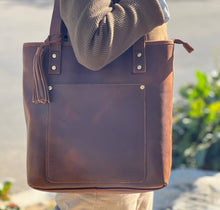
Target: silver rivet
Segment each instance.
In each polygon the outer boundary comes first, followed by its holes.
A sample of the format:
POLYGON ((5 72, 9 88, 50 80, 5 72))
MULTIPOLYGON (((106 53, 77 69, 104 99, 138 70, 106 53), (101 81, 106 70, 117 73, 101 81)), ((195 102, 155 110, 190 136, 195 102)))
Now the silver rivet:
POLYGON ((142 68, 141 64, 140 66, 139 64, 137 67, 138 70, 141 70, 142 68))
POLYGON ((48 86, 48 88, 50 91, 54 88, 52 86, 48 86))
POLYGON ((145 85, 141 85, 140 88, 141 90, 145 89, 145 85))
POLYGON ((142 55, 142 53, 138 53, 137 56, 138 57, 140 58, 142 55))
POLYGON ((53 55, 52 53, 52 58, 54 58, 55 59, 57 55, 54 53, 53 55))
POLYGON ((56 70, 57 67, 54 65, 53 67, 52 65, 52 70, 56 70))

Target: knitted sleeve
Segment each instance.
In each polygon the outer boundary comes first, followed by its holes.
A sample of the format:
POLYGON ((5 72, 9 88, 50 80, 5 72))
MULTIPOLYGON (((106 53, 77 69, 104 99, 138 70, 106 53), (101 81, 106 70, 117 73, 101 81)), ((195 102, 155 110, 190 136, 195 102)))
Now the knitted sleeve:
POLYGON ((117 3, 113 4, 111 0, 61 0, 61 16, 68 30, 72 46, 76 57, 79 63, 91 70, 95 71, 99 70, 119 56, 131 46, 141 37, 155 27, 164 23, 164 16, 158 0, 121 0, 117 3))

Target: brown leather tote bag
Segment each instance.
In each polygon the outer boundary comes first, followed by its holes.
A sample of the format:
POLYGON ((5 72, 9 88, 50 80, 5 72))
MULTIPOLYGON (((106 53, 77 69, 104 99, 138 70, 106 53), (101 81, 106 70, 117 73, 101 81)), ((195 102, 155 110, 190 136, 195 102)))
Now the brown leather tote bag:
MULTIPOLYGON (((25 116, 27 128, 27 176, 29 186, 39 190, 59 192, 118 192, 129 193, 149 191, 160 189, 168 184, 171 168, 172 138, 172 108, 173 86, 173 59, 174 41, 171 40, 154 42, 146 42, 144 36, 140 39, 122 55, 99 71, 92 71, 79 64, 76 59, 71 44, 67 39, 66 30, 61 20, 59 10, 59 1, 56 0, 53 15, 49 37, 42 43, 25 43, 23 47, 23 97, 25 116)), ((192 50, 188 44, 176 39, 175 41, 184 45, 188 52, 192 50)))

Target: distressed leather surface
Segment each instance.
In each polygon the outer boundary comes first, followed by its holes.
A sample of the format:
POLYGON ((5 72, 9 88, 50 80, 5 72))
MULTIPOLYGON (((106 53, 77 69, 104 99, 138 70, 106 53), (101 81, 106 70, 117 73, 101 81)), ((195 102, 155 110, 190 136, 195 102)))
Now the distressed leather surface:
POLYGON ((140 192, 160 189, 168 184, 171 167, 172 137, 172 108, 173 86, 173 53, 174 45, 173 41, 166 41, 144 42, 142 37, 137 43, 145 53, 146 72, 134 74, 135 64, 134 59, 137 48, 132 46, 122 55, 99 71, 92 71, 79 64, 76 59, 70 43, 62 42, 59 64, 60 65, 59 74, 48 74, 51 46, 45 47, 43 65, 48 85, 54 88, 49 92, 51 101, 47 104, 32 104, 33 84, 33 58, 37 49, 41 43, 25 43, 23 49, 23 97, 26 123, 27 127, 27 170, 28 184, 35 189, 58 192, 89 192, 93 191, 102 192, 140 192))

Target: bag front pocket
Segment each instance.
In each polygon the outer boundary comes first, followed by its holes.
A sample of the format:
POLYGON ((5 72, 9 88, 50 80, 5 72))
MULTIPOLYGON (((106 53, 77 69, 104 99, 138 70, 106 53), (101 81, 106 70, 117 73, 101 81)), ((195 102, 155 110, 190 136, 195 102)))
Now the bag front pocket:
POLYGON ((46 162, 46 174, 49 182, 60 183, 87 183, 91 184, 106 183, 137 183, 142 182, 146 174, 146 125, 145 89, 144 85, 138 84, 64 84, 60 85, 54 85, 51 94, 51 102, 48 106, 47 139, 46 148, 47 153, 46 162))

